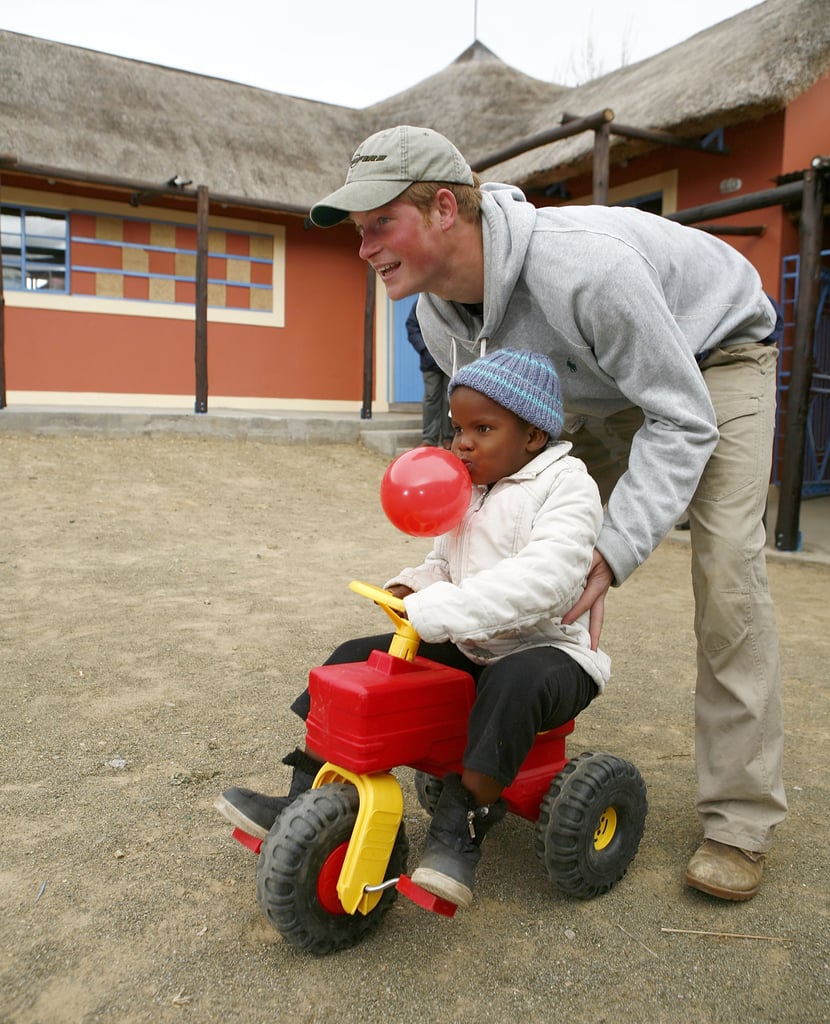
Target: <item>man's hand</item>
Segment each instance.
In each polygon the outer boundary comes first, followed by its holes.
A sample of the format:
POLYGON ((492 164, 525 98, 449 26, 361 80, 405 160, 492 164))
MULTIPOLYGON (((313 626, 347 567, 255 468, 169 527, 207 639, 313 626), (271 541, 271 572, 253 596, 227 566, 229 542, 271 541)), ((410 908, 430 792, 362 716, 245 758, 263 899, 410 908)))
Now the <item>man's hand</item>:
POLYGON ((592 565, 588 575, 585 588, 580 598, 570 611, 562 618, 563 624, 571 624, 586 612, 590 610, 589 627, 591 650, 597 650, 604 617, 604 606, 605 596, 613 581, 613 572, 599 551, 595 549, 593 553, 592 565))

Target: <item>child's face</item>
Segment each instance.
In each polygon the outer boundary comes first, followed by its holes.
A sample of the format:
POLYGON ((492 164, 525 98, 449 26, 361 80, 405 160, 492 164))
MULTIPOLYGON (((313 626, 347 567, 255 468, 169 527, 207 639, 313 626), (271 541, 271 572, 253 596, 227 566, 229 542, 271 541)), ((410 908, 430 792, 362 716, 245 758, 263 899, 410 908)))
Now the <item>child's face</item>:
POLYGON ((467 467, 474 484, 489 485, 518 471, 530 462, 547 443, 548 435, 481 393, 464 386, 454 388, 450 401, 451 418, 454 431, 452 451, 467 467))

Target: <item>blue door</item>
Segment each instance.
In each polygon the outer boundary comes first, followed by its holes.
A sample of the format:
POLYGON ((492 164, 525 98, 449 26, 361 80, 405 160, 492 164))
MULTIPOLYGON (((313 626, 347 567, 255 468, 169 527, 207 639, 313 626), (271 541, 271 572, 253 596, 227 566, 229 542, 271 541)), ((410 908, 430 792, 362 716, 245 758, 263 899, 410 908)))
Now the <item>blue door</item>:
POLYGON ((395 302, 388 300, 388 318, 390 326, 389 377, 388 400, 393 403, 420 403, 423 398, 423 382, 418 355, 408 340, 405 321, 417 299, 417 295, 395 302))

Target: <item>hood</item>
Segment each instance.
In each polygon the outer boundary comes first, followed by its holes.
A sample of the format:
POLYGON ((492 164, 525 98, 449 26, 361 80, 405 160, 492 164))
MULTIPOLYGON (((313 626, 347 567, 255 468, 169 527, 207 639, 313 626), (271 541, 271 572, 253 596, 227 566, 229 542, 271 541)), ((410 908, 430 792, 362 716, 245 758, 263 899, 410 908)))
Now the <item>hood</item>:
POLYGON ((499 183, 487 183, 482 186, 482 233, 485 280, 492 283, 484 293, 483 311, 479 312, 423 292, 418 301, 417 316, 425 335, 433 339, 450 336, 450 340, 436 351, 431 342, 430 349, 442 369, 451 376, 458 367, 486 354, 488 341, 498 330, 523 267, 526 253, 534 230, 537 211, 517 187, 499 183))

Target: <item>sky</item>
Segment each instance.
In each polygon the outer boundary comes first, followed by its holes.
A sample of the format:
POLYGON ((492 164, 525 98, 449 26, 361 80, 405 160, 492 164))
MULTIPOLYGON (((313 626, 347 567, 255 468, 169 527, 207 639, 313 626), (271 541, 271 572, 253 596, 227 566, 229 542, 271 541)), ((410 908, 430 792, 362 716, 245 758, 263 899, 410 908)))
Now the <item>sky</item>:
POLYGON ((565 3, 549 0, 355 0, 203 0, 196 3, 177 3, 173 0, 146 0, 127 6, 107 0, 38 0, 28 3, 0 0, 0 28, 255 86, 276 92, 359 108, 381 101, 445 68, 477 38, 506 63, 536 78, 571 85, 655 54, 724 19, 758 4, 758 0, 587 0, 565 3))

